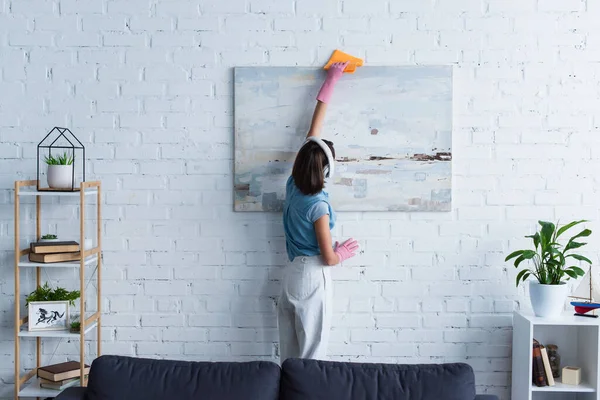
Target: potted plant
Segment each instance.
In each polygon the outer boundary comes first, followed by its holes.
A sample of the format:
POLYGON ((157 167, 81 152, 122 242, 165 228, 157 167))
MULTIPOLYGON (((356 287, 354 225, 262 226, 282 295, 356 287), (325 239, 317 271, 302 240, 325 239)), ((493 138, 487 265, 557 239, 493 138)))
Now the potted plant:
POLYGON ((40 237, 39 242, 54 242, 58 241, 58 239, 57 235, 53 234, 46 234, 40 237))
POLYGON ((80 333, 80 326, 79 315, 75 313, 71 319, 70 326, 70 332, 73 333, 80 333))
POLYGON ((581 255, 573 253, 571 251, 587 244, 576 240, 591 235, 591 230, 585 229, 569 239, 564 246, 557 242, 563 233, 586 220, 572 222, 561 227, 549 222, 539 221, 541 229, 533 235, 525 236, 532 239, 534 246, 534 250, 518 250, 508 255, 504 261, 514 259, 515 268, 519 267, 523 261, 529 261, 534 267, 522 270, 517 274, 516 281, 517 286, 532 276, 537 279, 531 280, 529 285, 531 305, 536 316, 541 317, 553 317, 559 315, 562 311, 568 288, 565 282, 571 278, 575 279, 584 275, 584 270, 574 265, 568 265, 569 261, 581 261, 591 264, 589 259, 581 255))
POLYGON ((50 188, 59 189, 72 189, 73 185, 73 157, 66 152, 65 151, 62 155, 55 157, 51 155, 45 156, 44 160, 48 167, 47 176, 47 181, 50 188))
POLYGON ((53 289, 49 287, 48 282, 42 286, 38 287, 26 297, 26 305, 28 309, 28 331, 55 330, 64 330, 69 329, 69 305, 74 306, 74 301, 80 297, 80 291, 69 291, 60 287, 53 289))

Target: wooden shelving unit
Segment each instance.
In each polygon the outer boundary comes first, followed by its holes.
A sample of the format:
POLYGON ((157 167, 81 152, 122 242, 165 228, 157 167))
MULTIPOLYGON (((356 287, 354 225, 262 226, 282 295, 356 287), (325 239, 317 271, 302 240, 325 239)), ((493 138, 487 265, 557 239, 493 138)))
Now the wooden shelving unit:
POLYGON ((600 400, 600 392, 599 388, 600 380, 600 320, 595 318, 578 317, 568 314, 555 318, 541 318, 519 312, 515 312, 513 316, 512 378, 512 399, 525 400, 600 400), (542 345, 556 344, 561 358, 560 368, 568 365, 582 367, 582 381, 580 385, 568 385, 562 384, 560 378, 556 379, 555 386, 538 387, 532 383, 532 344, 535 337, 542 345))
POLYGON ((14 399, 17 400, 21 397, 35 397, 39 398, 56 397, 61 391, 41 388, 37 376, 37 368, 41 367, 41 339, 46 338, 65 338, 79 340, 80 370, 80 375, 82 386, 87 384, 84 378, 85 335, 96 329, 97 347, 97 356, 101 355, 101 183, 97 181, 91 182, 81 182, 78 191, 71 192, 49 191, 36 191, 38 182, 33 180, 15 182, 14 204, 15 270, 15 328, 14 332, 15 346, 15 384, 14 399), (29 247, 23 248, 20 243, 20 205, 21 197, 32 196, 36 198, 36 236, 38 240, 41 236, 41 202, 42 196, 60 196, 79 197, 80 242, 80 261, 66 262, 48 264, 28 262, 29 247), (27 328, 28 316, 21 317, 20 310, 21 302, 20 275, 21 269, 36 268, 36 286, 41 286, 41 274, 42 268, 79 268, 80 292, 80 318, 81 328, 79 333, 71 333, 67 330, 63 331, 41 331, 29 332, 27 328), (85 249, 85 212, 86 198, 96 196, 97 214, 97 228, 96 247, 89 249, 85 249), (96 263, 97 293, 97 311, 85 318, 85 267, 96 263), (36 367, 22 376, 20 361, 20 339, 26 340, 34 337, 36 341, 36 367))

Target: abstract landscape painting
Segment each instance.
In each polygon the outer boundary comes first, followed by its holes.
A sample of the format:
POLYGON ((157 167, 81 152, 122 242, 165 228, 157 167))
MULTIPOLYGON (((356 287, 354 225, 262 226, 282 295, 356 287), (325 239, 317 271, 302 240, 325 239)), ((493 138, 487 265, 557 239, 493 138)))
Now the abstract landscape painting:
MULTIPOLYGON (((452 68, 444 66, 412 66, 408 67, 361 67, 353 74, 346 74, 339 80, 328 108, 322 136, 334 143, 337 163, 334 177, 325 184, 334 210, 342 211, 451 211, 452 68)), ((281 211, 285 197, 285 183, 291 172, 296 153, 303 142, 309 128, 317 94, 326 72, 320 68, 278 67, 244 67, 235 69, 234 105, 235 119, 235 211, 281 211)))

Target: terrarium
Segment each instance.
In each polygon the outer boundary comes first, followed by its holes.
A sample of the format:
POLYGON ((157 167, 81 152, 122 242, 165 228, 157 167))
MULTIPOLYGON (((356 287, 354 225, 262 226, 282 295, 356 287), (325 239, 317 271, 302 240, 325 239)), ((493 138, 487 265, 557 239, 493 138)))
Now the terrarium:
POLYGON ((85 147, 77 137, 68 128, 54 127, 40 142, 37 147, 37 191, 78 191, 79 187, 75 182, 85 182, 85 147), (43 186, 39 176, 45 172, 46 175, 47 186, 43 186), (40 162, 47 166, 46 171, 41 170, 40 162))

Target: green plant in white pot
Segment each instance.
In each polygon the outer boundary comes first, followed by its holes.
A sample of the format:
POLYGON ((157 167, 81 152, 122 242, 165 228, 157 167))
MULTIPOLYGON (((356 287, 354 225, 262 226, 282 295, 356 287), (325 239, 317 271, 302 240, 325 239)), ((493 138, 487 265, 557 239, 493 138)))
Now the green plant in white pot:
POLYGON ((62 153, 64 154, 55 157, 51 155, 47 156, 46 155, 44 160, 48 167, 47 176, 48 184, 50 188, 59 189, 73 189, 73 157, 66 152, 62 153))
POLYGON ((536 280, 530 280, 530 300, 535 315, 541 317, 554 317, 561 314, 568 291, 566 281, 571 278, 575 279, 584 275, 584 270, 574 265, 568 265, 576 260, 592 264, 589 259, 572 251, 587 244, 576 240, 591 235, 591 230, 585 229, 569 239, 564 246, 558 242, 559 238, 568 230, 577 225, 588 221, 582 220, 572 222, 561 227, 549 222, 539 221, 541 229, 533 235, 525 236, 532 239, 534 246, 534 250, 518 250, 508 255, 504 261, 514 259, 515 268, 519 267, 523 261, 529 261, 534 267, 521 270, 516 277, 516 286, 533 276, 536 280))

